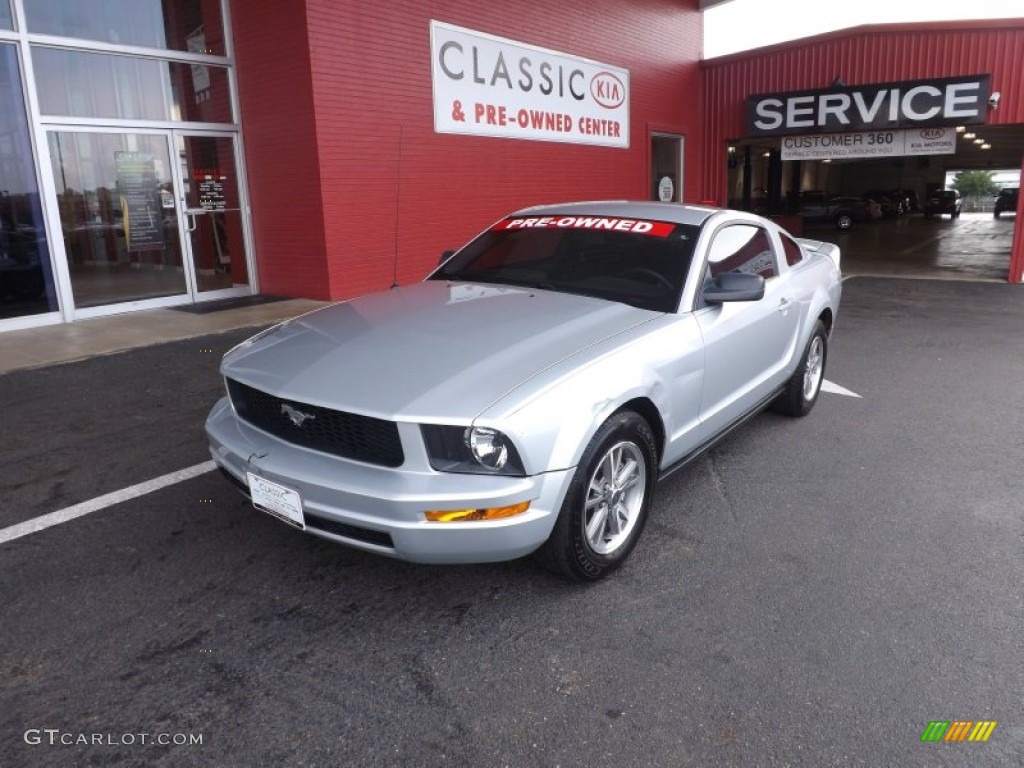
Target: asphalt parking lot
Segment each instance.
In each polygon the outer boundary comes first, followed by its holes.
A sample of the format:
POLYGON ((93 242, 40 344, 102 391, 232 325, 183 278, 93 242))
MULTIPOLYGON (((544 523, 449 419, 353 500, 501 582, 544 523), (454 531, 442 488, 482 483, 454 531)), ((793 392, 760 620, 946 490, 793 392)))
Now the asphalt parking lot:
MULTIPOLYGON (((825 392, 811 416, 798 421, 763 413, 690 467, 661 483, 649 526, 629 563, 606 581, 590 586, 563 584, 526 561, 471 567, 416 567, 366 555, 297 533, 257 511, 211 471, 0 545, 0 765, 438 766, 1020 766, 1024 749, 1024 417, 1017 390, 1024 379, 1024 288, 1008 284, 857 278, 847 280, 826 377, 846 393, 825 392), (930 721, 997 721, 987 743, 921 741, 930 721)), ((208 460, 201 423, 222 388, 215 369, 220 355, 248 333, 237 331, 1 376, 0 530, 208 460)))

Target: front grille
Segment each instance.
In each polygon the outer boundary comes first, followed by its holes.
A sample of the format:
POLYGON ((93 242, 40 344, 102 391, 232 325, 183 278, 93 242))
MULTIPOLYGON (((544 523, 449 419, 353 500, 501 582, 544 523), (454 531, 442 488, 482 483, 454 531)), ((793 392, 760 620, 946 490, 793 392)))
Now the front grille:
POLYGON ((241 419, 287 442, 345 458, 388 467, 398 467, 404 462, 404 456, 396 423, 384 420, 279 398, 228 378, 228 391, 235 410, 241 419), (295 420, 301 421, 301 425, 296 425, 295 420))

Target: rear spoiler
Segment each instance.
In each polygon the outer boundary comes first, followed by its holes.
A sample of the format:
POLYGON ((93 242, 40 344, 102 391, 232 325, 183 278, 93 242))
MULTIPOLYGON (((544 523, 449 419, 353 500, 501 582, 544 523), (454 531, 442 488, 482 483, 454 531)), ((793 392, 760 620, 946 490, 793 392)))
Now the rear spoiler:
POLYGON ((836 244, 821 241, 802 238, 796 238, 798 243, 809 253, 820 254, 826 256, 831 259, 837 270, 840 271, 840 248, 836 244))

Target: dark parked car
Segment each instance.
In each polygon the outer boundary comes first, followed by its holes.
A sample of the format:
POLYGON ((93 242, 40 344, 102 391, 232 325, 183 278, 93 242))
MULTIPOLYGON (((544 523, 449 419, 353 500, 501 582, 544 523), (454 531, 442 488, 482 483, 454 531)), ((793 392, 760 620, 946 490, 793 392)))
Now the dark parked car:
POLYGON ((995 218, 999 218, 1001 214, 1005 212, 1016 213, 1018 205, 1019 188, 1014 187, 1010 188, 1005 188, 1000 191, 995 201, 993 214, 995 218))
POLYGON ((937 190, 929 195, 926 201, 924 211, 925 217, 929 218, 935 215, 949 214, 954 219, 959 217, 961 213, 962 201, 960 194, 957 190, 937 190))
POLYGON ((884 217, 890 217, 904 214, 910 210, 910 198, 904 190, 870 190, 864 193, 863 198, 877 202, 881 207, 881 212, 884 217))
POLYGON ((800 214, 806 223, 825 222, 832 223, 841 231, 849 230, 855 222, 863 222, 870 219, 870 202, 860 198, 831 196, 822 191, 805 191, 800 194, 800 214))

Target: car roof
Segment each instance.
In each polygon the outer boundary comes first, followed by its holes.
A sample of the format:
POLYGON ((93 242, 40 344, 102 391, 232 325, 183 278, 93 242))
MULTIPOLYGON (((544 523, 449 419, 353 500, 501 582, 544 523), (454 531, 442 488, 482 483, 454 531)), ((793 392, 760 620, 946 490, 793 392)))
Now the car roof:
POLYGON ((722 210, 718 208, 683 204, 624 200, 622 201, 585 201, 529 207, 517 211, 510 215, 523 216, 587 215, 626 218, 645 219, 700 226, 710 217, 722 210))

